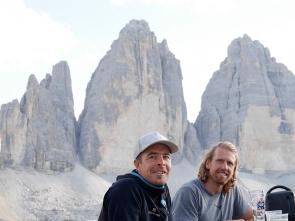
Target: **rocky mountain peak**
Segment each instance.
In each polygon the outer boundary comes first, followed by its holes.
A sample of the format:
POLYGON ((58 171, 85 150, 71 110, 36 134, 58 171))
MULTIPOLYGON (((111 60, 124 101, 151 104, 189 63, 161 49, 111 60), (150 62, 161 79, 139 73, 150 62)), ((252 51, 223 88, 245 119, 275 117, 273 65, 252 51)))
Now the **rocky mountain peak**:
POLYGON ((120 32, 120 33, 128 31, 131 33, 137 33, 138 31, 149 32, 150 32, 149 24, 144 20, 136 20, 134 19, 132 20, 127 24, 126 25, 120 32))
POLYGON ((29 77, 27 85, 27 90, 31 88, 39 87, 38 86, 39 84, 37 79, 35 75, 33 74, 32 73, 29 77))
POLYGON ((241 62, 242 58, 244 63, 246 62, 250 63, 252 62, 257 63, 258 61, 263 62, 269 62, 273 59, 270 57, 270 53, 267 47, 266 49, 258 40, 252 41, 252 40, 249 36, 245 34, 244 36, 236 39, 232 41, 228 48, 228 55, 227 60, 230 61, 237 62, 241 62))
POLYGON ((160 42, 161 47, 166 48, 168 50, 169 50, 168 43, 166 39, 163 39, 161 43, 160 42))
POLYGON ((46 74, 45 78, 40 82, 40 86, 44 88, 48 89, 50 85, 52 80, 52 76, 50 74, 46 74))
POLYGON ((295 81, 294 75, 283 65, 275 62, 275 59, 270 57, 270 54, 267 48, 257 41, 252 41, 250 37, 244 36, 233 41, 228 48, 228 56, 220 66, 219 70, 215 72, 208 85, 202 97, 202 108, 195 124, 198 132, 198 136, 202 147, 206 148, 221 140, 228 140, 240 146, 241 151, 247 160, 241 162, 243 167, 250 169, 260 168, 272 170, 281 170, 294 168, 288 153, 295 151, 292 147, 295 141, 293 137, 294 121, 292 115, 295 109, 294 97, 295 93, 294 85, 295 81), (274 153, 281 158, 276 165, 273 161, 274 153))
POLYGON ((120 31, 119 38, 128 38, 133 40, 134 41, 139 38, 145 38, 150 35, 154 35, 153 34, 150 30, 149 26, 147 22, 143 20, 132 20, 120 31))
POLYGON ((52 94, 54 94, 56 99, 59 99, 68 102, 67 107, 72 107, 69 112, 72 112, 74 103, 72 91, 72 85, 69 66, 66 61, 61 61, 53 66, 51 83, 49 88, 52 94))
POLYGON ((127 47, 128 47, 132 46, 135 54, 138 54, 141 50, 145 50, 149 46, 147 45, 151 45, 156 48, 157 48, 157 41, 156 37, 152 31, 151 33, 149 26, 147 22, 143 20, 132 20, 120 31, 119 38, 114 43, 111 48, 118 47, 117 51, 118 50, 122 50, 122 54, 121 52, 120 55, 127 52, 123 50, 127 47))
POLYGON ((23 165, 40 170, 54 170, 63 171, 73 168, 75 157, 76 143, 75 124, 75 120, 73 108, 73 100, 70 74, 68 66, 66 62, 61 62, 53 67, 52 75, 47 74, 45 78, 41 81, 40 85, 34 75, 30 75, 27 86, 27 90, 21 100, 20 105, 16 102, 1 107, 0 121, 5 123, 0 125, 1 144, 0 161, 0 166, 8 166, 15 167, 23 165))
POLYGON ((108 172, 118 170, 124 170, 132 168, 133 156, 133 152, 136 147, 138 137, 150 130, 158 130, 168 137, 172 137, 181 146, 183 146, 183 135, 186 129, 186 110, 181 83, 182 79, 181 71, 179 62, 169 50, 167 46, 167 43, 165 47, 158 43, 154 34, 150 29, 146 21, 131 20, 121 31, 119 37, 112 45, 111 49, 101 61, 88 84, 84 109, 82 114, 79 119, 79 127, 80 135, 79 149, 82 161, 85 166, 99 172, 108 172), (119 154, 123 157, 114 161, 113 156, 119 154))

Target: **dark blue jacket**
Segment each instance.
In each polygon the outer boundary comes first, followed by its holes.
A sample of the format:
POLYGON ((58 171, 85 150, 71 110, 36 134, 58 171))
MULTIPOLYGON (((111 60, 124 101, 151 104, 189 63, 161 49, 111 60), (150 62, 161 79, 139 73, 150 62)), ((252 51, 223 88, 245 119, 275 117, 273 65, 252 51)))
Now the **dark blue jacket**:
POLYGON ((151 184, 147 181, 134 170, 130 173, 122 176, 118 176, 116 182, 112 184, 112 185, 106 193, 104 197, 102 209, 99 217, 97 221, 172 221, 172 217, 170 214, 171 204, 171 200, 169 192, 167 185, 161 186, 156 186, 151 184))

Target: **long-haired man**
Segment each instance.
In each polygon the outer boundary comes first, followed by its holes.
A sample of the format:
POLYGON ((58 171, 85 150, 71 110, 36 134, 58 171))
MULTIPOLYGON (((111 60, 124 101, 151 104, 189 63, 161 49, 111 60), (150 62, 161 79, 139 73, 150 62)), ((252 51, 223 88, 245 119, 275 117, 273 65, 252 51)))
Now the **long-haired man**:
POLYGON ((237 178, 238 154, 236 147, 231 142, 221 142, 211 148, 205 156, 200 166, 197 179, 191 181, 183 185, 178 191, 173 199, 172 212, 175 221, 213 221, 236 220, 253 220, 253 215, 252 211, 238 186, 235 185, 237 178))

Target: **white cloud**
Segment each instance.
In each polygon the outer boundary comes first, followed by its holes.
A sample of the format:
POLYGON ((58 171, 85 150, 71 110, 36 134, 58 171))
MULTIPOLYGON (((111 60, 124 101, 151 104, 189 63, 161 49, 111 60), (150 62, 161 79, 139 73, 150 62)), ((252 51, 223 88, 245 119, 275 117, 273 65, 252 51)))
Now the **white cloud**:
POLYGON ((27 9, 21 0, 11 0, 9 1, 1 1, 0 6, 0 26, 2 30, 1 32, 0 49, 0 71, 9 69, 11 65, 16 64, 24 68, 30 67, 32 64, 41 63, 53 62, 52 60, 65 54, 78 43, 74 35, 69 28, 55 21, 46 14, 40 14, 28 8, 27 9))
POLYGON ((9 102, 16 98, 20 99, 25 91, 27 80, 30 74, 34 73, 39 80, 44 77, 46 73, 50 73, 53 65, 59 61, 67 59, 73 50, 77 47, 79 43, 72 32, 69 27, 55 21, 51 17, 44 13, 39 13, 25 6, 22 0, 11 0, 7 1, 0 1, 0 26, 1 30, 0 41, 0 67, 1 81, 6 83, 1 83, 0 92, 1 96, 0 101, 0 105, 9 102))
POLYGON ((128 4, 132 2, 132 0, 111 0, 111 3, 115 6, 123 6, 128 4))
POLYGON ((195 0, 111 0, 111 3, 116 6, 125 6, 130 5, 135 3, 140 4, 141 4, 144 6, 152 6, 163 7, 163 9, 173 8, 176 9, 187 9, 191 8, 192 5, 194 5, 195 0))
POLYGON ((184 8, 185 8, 193 4, 194 0, 142 0, 143 3, 147 5, 151 5, 167 7, 177 7, 179 10, 179 7, 184 8))

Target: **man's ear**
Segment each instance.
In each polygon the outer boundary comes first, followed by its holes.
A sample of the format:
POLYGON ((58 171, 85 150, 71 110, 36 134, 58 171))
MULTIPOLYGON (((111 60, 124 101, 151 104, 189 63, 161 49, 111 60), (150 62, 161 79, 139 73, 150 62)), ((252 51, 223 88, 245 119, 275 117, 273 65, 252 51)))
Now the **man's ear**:
POLYGON ((138 159, 135 159, 134 161, 134 165, 137 170, 139 166, 139 162, 140 163, 138 159))
POLYGON ((205 163, 205 167, 208 171, 210 168, 210 160, 207 160, 205 163))

